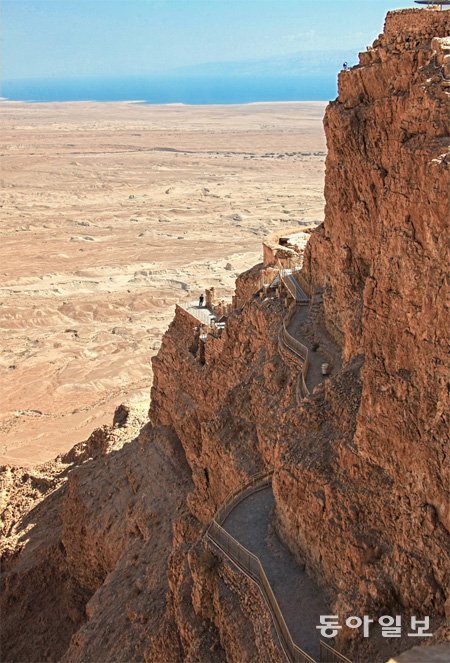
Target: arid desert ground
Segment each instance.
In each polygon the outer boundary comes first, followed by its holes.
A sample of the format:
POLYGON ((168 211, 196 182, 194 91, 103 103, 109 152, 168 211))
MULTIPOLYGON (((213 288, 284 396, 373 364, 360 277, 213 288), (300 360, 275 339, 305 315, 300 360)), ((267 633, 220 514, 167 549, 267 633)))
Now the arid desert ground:
POLYGON ((175 301, 197 298, 202 289, 214 285, 219 295, 230 296, 236 275, 260 260, 262 238, 274 229, 321 221, 323 213, 323 186, 325 147, 322 122, 325 104, 319 102, 206 107, 160 106, 126 103, 88 103, 30 104, 2 101, 0 105, 1 125, 1 240, 0 245, 1 359, 0 464, 28 465, 45 462, 87 437, 96 426, 110 422, 116 404, 129 400, 148 402, 151 379, 150 361, 173 314, 175 301))

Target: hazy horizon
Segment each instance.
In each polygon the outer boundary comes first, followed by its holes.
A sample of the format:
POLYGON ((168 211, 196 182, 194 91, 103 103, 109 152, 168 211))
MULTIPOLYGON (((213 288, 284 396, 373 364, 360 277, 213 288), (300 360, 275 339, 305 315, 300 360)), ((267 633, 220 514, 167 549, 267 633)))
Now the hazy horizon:
POLYGON ((137 100, 149 103, 219 104, 286 101, 326 101, 336 96, 336 74, 343 61, 352 62, 350 52, 341 51, 320 53, 313 51, 294 54, 288 56, 265 59, 251 59, 239 62, 227 62, 207 63, 176 68, 160 74, 117 76, 80 76, 3 81, 0 88, 0 96, 10 100, 43 102, 58 101, 126 101, 137 100), (328 73, 323 73, 324 68, 328 69, 328 73))
POLYGON ((29 101, 61 101, 80 100, 115 101, 142 100, 151 103, 184 103, 188 104, 245 103, 264 101, 287 101, 328 100, 336 96, 336 76, 343 62, 356 63, 358 54, 381 32, 386 11, 400 6, 412 6, 412 2, 397 2, 393 0, 324 0, 314 3, 303 0, 190 0, 188 4, 182 0, 100 0, 4 0, 2 8, 3 32, 1 45, 3 66, 0 95, 7 99, 29 101))

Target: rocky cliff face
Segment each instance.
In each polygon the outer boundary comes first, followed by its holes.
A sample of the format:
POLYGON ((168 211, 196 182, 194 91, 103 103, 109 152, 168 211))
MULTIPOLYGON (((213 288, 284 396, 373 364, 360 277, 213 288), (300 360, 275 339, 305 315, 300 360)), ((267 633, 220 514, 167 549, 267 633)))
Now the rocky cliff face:
MULTIPOLYGON (((418 576, 423 577, 424 568, 435 577, 437 595, 444 580, 438 563, 438 548, 429 556, 430 534, 449 528, 443 461, 445 433, 447 336, 446 331, 445 283, 447 256, 449 168, 448 147, 449 94, 431 46, 431 37, 448 34, 450 14, 417 10, 388 14, 384 33, 360 59, 361 65, 339 76, 339 98, 328 107, 325 122, 328 145, 325 221, 310 241, 305 269, 312 288, 324 288, 324 319, 340 343, 346 363, 360 355, 363 361, 361 398, 348 464, 359 472, 366 466, 368 478, 380 475, 373 484, 374 500, 363 519, 372 511, 379 523, 380 510, 378 491, 380 477, 389 489, 391 503, 381 527, 374 526, 375 539, 386 544, 387 564, 397 568, 398 576, 393 583, 410 606, 418 607, 427 597, 412 573, 404 574, 405 557, 417 560, 418 576), (430 567, 430 557, 436 561, 436 567, 430 567), (396 551, 389 542, 398 542, 396 551)), ((433 604, 433 591, 427 598, 433 604)))
MULTIPOLYGON (((269 612, 256 585, 204 545, 204 527, 230 491, 261 470, 272 469, 277 528, 282 539, 326 591, 333 612, 342 618, 357 614, 431 614, 436 632, 444 616, 449 582, 448 533, 445 466, 445 356, 444 279, 446 268, 445 239, 448 204, 448 91, 442 78, 446 44, 431 40, 450 33, 450 12, 412 10, 388 14, 384 33, 360 59, 360 65, 340 75, 338 99, 329 106, 325 121, 328 143, 325 222, 312 234, 305 252, 302 279, 312 299, 311 320, 301 332, 320 344, 333 366, 332 375, 299 404, 297 397, 298 364, 279 348, 279 331, 286 312, 282 298, 260 296, 259 285, 274 276, 274 266, 257 265, 237 279, 237 308, 228 318, 223 332, 208 334, 204 346, 191 314, 179 307, 155 360, 150 420, 142 429, 119 412, 114 429, 96 432, 88 443, 62 459, 25 477, 13 470, 3 472, 7 503, 4 516, 3 660, 8 661, 90 661, 231 662, 284 660, 269 612)), ((337 645, 355 660, 382 661, 411 645, 404 641, 359 640, 343 629, 337 645)))
MULTIPOLYGON (((449 92, 437 54, 444 40, 431 39, 449 34, 449 12, 405 11, 388 14, 384 33, 360 59, 360 65, 339 75, 339 98, 328 106, 325 121, 328 149, 325 190, 327 211, 323 225, 314 233, 307 250, 304 272, 312 291, 323 290, 324 323, 341 346, 345 365, 358 361, 362 367, 354 382, 354 411, 327 412, 322 423, 336 432, 334 438, 327 434, 328 459, 312 450, 304 454, 308 431, 290 445, 289 457, 284 457, 275 481, 280 524, 292 548, 306 556, 328 586, 335 587, 339 611, 388 609, 392 611, 443 614, 448 585, 449 560, 445 552, 449 528, 448 467, 445 463, 448 442, 447 359, 448 344, 445 287, 448 260, 449 160, 449 92)), ((327 388, 333 398, 335 390, 332 382, 327 388)))

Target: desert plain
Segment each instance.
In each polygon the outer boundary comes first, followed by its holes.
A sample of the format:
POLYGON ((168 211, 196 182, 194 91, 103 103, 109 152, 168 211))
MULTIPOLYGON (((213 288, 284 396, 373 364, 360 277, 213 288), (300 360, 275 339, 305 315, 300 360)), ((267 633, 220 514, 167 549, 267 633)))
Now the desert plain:
POLYGON ((27 466, 48 461, 88 437, 94 428, 111 421, 115 407, 122 401, 148 405, 151 382, 150 357, 156 353, 177 301, 196 300, 202 290, 213 285, 220 297, 231 297, 236 275, 260 261, 262 237, 277 229, 319 223, 323 216, 323 185, 326 148, 322 124, 324 102, 212 106, 152 105, 136 103, 23 103, 0 100, 1 127, 0 322, 1 357, 0 364, 0 464, 27 466))

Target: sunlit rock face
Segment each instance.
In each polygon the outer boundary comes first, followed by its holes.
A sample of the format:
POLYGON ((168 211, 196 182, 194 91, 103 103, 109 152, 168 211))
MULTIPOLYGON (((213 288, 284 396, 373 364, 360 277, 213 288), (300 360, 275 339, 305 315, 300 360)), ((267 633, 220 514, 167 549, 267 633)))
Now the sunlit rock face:
MULTIPOLYGON (((444 461, 445 407, 444 245, 448 207, 448 88, 445 83, 445 36, 449 31, 450 12, 413 10, 389 13, 384 33, 360 59, 360 65, 340 74, 338 99, 329 105, 325 122, 328 144, 325 222, 315 231, 308 227, 309 244, 297 228, 283 249, 280 236, 266 240, 262 262, 240 275, 225 328, 202 332, 192 312, 179 306, 152 365, 154 376, 149 420, 124 407, 116 412, 113 427, 100 429, 69 453, 31 473, 9 469, 2 474, 9 504, 3 513, 4 544, 2 610, 7 616, 2 634, 4 661, 138 661, 172 663, 281 663, 285 658, 265 601, 257 586, 205 542, 204 532, 218 506, 254 474, 274 469, 275 513, 267 527, 275 530, 327 595, 331 611, 342 621, 350 615, 431 615, 435 641, 445 638, 442 624, 449 585, 444 461), (266 286, 276 277, 278 260, 304 264, 300 280, 312 303, 309 321, 298 328, 329 357, 331 371, 303 401, 298 398, 299 364, 279 342, 288 296, 266 286)), ((354 660, 380 663, 412 646, 407 639, 359 638, 343 628, 335 645, 354 660)))
POLYGON ((326 387, 316 433, 302 421, 297 439, 293 439, 274 480, 280 527, 293 550, 306 557, 327 586, 335 588, 336 610, 349 614, 364 610, 443 615, 448 591, 449 562, 446 551, 449 526, 445 456, 447 440, 447 323, 444 286, 448 265, 447 247, 449 199, 449 91, 444 72, 446 35, 450 33, 450 11, 407 10, 388 13, 384 33, 361 55, 359 65, 339 75, 339 96, 327 109, 325 123, 328 147, 325 190, 327 215, 308 245, 304 271, 312 289, 322 288, 325 325, 342 348, 344 372, 326 387))

